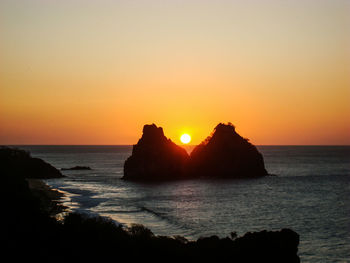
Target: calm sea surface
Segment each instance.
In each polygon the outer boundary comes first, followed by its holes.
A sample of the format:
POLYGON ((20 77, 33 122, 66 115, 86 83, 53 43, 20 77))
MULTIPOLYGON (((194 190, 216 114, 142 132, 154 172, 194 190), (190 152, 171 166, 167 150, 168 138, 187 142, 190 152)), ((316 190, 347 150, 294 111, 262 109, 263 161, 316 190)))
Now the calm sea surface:
POLYGON ((143 184, 121 180, 124 160, 131 154, 132 146, 17 146, 31 152, 32 156, 41 158, 58 168, 72 167, 78 165, 91 167, 92 171, 62 171, 66 178, 46 181, 54 187, 67 193, 65 205, 69 206, 72 210, 103 215, 125 224, 138 223, 143 224, 159 235, 182 235, 190 239, 195 239, 201 236, 217 235, 221 237, 227 236, 232 232, 242 235, 248 231, 271 230, 278 230, 282 228, 290 228, 296 231, 300 236, 299 254, 303 262, 350 262, 350 146, 258 146, 259 151, 263 154, 268 172, 278 176, 249 180, 193 180, 156 184, 143 184))

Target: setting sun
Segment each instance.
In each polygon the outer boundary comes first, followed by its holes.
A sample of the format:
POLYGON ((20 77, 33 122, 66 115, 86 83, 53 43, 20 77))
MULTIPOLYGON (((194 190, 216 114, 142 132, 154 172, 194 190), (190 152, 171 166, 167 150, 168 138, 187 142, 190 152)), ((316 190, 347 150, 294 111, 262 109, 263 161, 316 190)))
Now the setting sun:
POLYGON ((181 135, 180 139, 182 143, 187 144, 191 141, 191 136, 188 134, 185 134, 181 135))

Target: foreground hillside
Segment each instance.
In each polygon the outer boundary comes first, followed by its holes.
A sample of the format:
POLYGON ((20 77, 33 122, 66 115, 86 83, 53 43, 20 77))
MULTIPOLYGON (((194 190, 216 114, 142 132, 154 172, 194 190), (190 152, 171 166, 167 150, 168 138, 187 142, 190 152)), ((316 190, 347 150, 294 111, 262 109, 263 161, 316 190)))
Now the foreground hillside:
MULTIPOLYGON (((50 202, 44 201, 44 197, 53 199, 58 196, 44 194, 46 188, 40 187, 38 192, 38 184, 28 184, 25 174, 19 175, 8 170, 5 172, 1 170, 1 191, 4 202, 3 211, 1 218, 1 233, 3 256, 8 256, 14 261, 25 256, 27 260, 33 259, 43 261, 72 259, 88 261, 103 260, 109 259, 117 262, 122 259, 135 260, 153 260, 169 261, 176 260, 187 261, 191 260, 196 262, 206 260, 217 262, 225 261, 238 262, 299 262, 297 251, 299 240, 298 234, 291 230, 285 229, 278 231, 264 231, 246 234, 242 237, 237 237, 233 232, 230 237, 220 238, 216 236, 201 238, 195 241, 189 241, 182 237, 156 236, 148 229, 141 225, 136 225, 129 227, 115 224, 111 219, 100 217, 92 217, 75 213, 68 213, 62 221, 57 220, 54 216, 56 210, 48 209, 50 202)), ((13 149, 5 151, 14 153, 19 150, 13 149)))

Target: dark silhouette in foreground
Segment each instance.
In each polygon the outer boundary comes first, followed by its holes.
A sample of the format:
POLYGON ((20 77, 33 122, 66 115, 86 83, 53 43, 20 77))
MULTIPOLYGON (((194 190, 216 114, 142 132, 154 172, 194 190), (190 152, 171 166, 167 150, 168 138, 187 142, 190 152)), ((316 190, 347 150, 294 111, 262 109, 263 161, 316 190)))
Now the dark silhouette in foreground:
MULTIPOLYGON (((248 233, 241 237, 231 233, 231 237, 221 238, 216 236, 200 238, 196 241, 190 241, 180 236, 172 237, 155 235, 148 229, 141 225, 134 225, 130 227, 115 224, 111 219, 103 217, 92 217, 76 213, 68 213, 62 221, 57 220, 42 204, 40 195, 35 189, 30 188, 25 178, 9 169, 6 173, 1 171, 1 190, 3 205, 0 225, 1 229, 2 253, 3 258, 7 257, 14 262, 25 257, 26 261, 34 259, 36 262, 57 260, 79 260, 79 262, 103 262, 107 260, 124 261, 140 260, 144 262, 149 260, 166 262, 175 260, 196 262, 203 261, 221 262, 225 261, 238 262, 275 262, 296 263, 300 261, 297 252, 299 241, 299 235, 292 230, 286 229, 279 231, 264 231, 252 233, 248 233)), ((6 160, 16 163, 17 157, 9 155, 6 160)))
POLYGON ((189 157, 185 150, 165 137, 162 128, 155 125, 145 125, 143 129, 143 135, 136 145, 133 146, 132 155, 125 161, 124 168, 124 179, 133 180, 154 181, 201 178, 251 178, 269 175, 265 168, 262 154, 246 139, 242 137, 235 131, 235 127, 230 123, 226 124, 220 123, 215 128, 211 136, 210 136, 199 145, 195 147, 189 157))
POLYGON ((50 164, 38 158, 31 157, 30 153, 26 151, 14 148, 4 146, 0 146, 0 174, 10 174, 17 177, 36 178, 44 179, 64 177, 59 170, 54 167, 50 164))
POLYGON ((202 143, 194 148, 190 156, 188 171, 192 176, 200 176, 214 178, 220 177, 223 178, 244 178, 259 177, 268 175, 264 165, 263 155, 246 139, 241 136, 235 131, 235 127, 230 123, 226 124, 220 123, 215 128, 211 136, 207 137, 202 143))
POLYGON ((86 166, 73 166, 75 167, 67 168, 61 168, 61 170, 92 170, 90 167, 86 166))
POLYGON ((162 128, 153 124, 151 125, 144 125, 143 129, 143 133, 141 138, 136 145, 133 146, 132 155, 125 161, 124 168, 124 179, 135 180, 170 180, 179 179, 184 177, 186 167, 189 157, 186 150, 177 145, 165 137, 162 128))

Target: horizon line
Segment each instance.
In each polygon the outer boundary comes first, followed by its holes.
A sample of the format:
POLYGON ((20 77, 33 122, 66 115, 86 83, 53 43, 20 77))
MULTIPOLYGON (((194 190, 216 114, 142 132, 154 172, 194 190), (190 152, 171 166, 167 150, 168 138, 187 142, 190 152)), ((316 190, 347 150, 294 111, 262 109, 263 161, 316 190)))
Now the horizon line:
MULTIPOLYGON (((132 146, 136 144, 134 144, 0 144, 0 146, 132 146)), ((254 144, 254 146, 350 146, 350 144, 254 144)), ((176 144, 179 146, 196 146, 200 144, 198 144, 176 144)))

